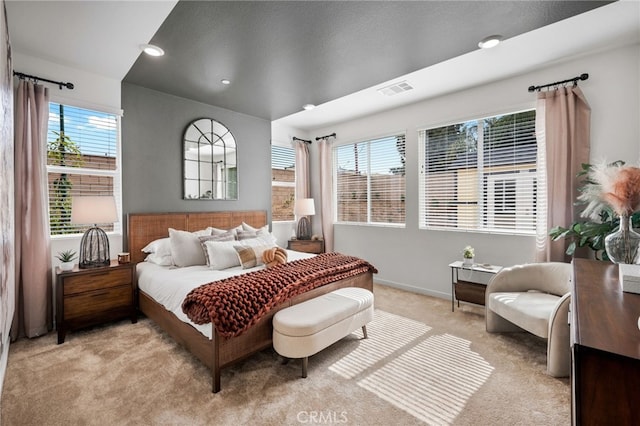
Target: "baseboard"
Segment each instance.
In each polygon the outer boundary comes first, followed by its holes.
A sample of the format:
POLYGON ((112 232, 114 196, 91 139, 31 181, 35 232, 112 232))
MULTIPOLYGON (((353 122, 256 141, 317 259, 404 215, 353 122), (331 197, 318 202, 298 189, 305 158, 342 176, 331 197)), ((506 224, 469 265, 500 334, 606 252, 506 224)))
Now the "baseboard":
POLYGON ((409 285, 402 283, 392 282, 394 281, 383 280, 375 278, 374 280, 374 284, 378 284, 399 289, 402 290, 426 295, 443 299, 451 300, 451 293, 449 292, 446 293, 422 288, 409 285))

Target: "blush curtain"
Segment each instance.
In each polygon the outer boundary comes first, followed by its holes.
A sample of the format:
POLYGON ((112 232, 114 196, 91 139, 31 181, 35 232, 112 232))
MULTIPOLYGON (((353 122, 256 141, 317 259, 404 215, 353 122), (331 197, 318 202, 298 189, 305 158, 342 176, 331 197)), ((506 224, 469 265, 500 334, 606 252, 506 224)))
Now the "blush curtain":
POLYGON ((309 161, 310 156, 308 143, 303 141, 294 140, 295 152, 295 199, 310 198, 310 170, 309 166, 310 160, 309 161))
POLYGON ((536 129, 539 153, 538 169, 543 175, 539 177, 539 185, 547 195, 539 194, 538 199, 542 201, 539 206, 536 246, 536 262, 570 261, 565 252, 569 242, 564 240, 552 241, 548 235, 549 229, 555 226, 569 227, 579 217, 573 206, 578 194, 580 179, 576 176, 581 170, 581 164, 589 162, 590 148, 590 107, 580 87, 574 86, 539 93, 536 110, 536 129))
POLYGON ((48 198, 46 164, 47 129, 49 96, 47 88, 21 79, 16 94, 14 134, 15 138, 14 156, 15 178, 15 257, 16 305, 10 337, 14 340, 20 336, 35 337, 45 334, 52 329, 52 278, 48 213, 48 198))
POLYGON ((332 188, 333 179, 332 170, 332 146, 334 138, 332 135, 318 140, 320 164, 320 179, 321 201, 321 209, 322 231, 325 244, 325 252, 334 252, 333 218, 333 214, 334 210, 332 188))

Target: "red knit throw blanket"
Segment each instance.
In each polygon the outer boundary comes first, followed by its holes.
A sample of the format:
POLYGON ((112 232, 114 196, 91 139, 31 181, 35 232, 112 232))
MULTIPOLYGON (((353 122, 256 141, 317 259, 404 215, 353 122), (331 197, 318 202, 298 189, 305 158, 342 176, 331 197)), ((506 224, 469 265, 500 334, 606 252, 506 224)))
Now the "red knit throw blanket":
POLYGON ((232 337, 240 335, 276 306, 297 295, 335 281, 369 271, 377 273, 375 267, 360 258, 335 253, 326 253, 307 259, 297 260, 270 268, 228 278, 203 285, 191 291, 186 297, 182 305, 183 312, 197 325, 212 322, 221 336, 232 337))

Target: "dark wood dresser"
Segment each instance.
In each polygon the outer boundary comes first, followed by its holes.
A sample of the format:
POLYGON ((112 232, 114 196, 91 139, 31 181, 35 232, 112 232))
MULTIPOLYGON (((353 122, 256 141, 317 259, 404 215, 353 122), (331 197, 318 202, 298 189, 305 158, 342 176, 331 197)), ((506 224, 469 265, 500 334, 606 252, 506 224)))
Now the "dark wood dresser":
POLYGON ((640 330, 637 325, 640 312, 640 295, 623 292, 618 277, 618 266, 610 263, 583 259, 573 259, 574 275, 571 305, 572 385, 572 423, 579 425, 640 425, 640 330))

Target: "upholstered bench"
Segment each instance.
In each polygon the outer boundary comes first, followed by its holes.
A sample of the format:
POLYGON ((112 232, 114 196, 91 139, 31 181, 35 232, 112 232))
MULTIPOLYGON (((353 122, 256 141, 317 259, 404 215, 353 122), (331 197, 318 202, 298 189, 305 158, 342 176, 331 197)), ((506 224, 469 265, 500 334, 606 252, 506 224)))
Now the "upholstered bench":
POLYGON ((373 306, 374 296, 370 291, 362 288, 349 287, 337 290, 278 311, 273 318, 273 346, 276 352, 286 358, 302 358, 302 378, 307 377, 308 357, 315 354, 346 336, 361 327, 365 338, 367 338, 366 324, 373 320, 373 306))

